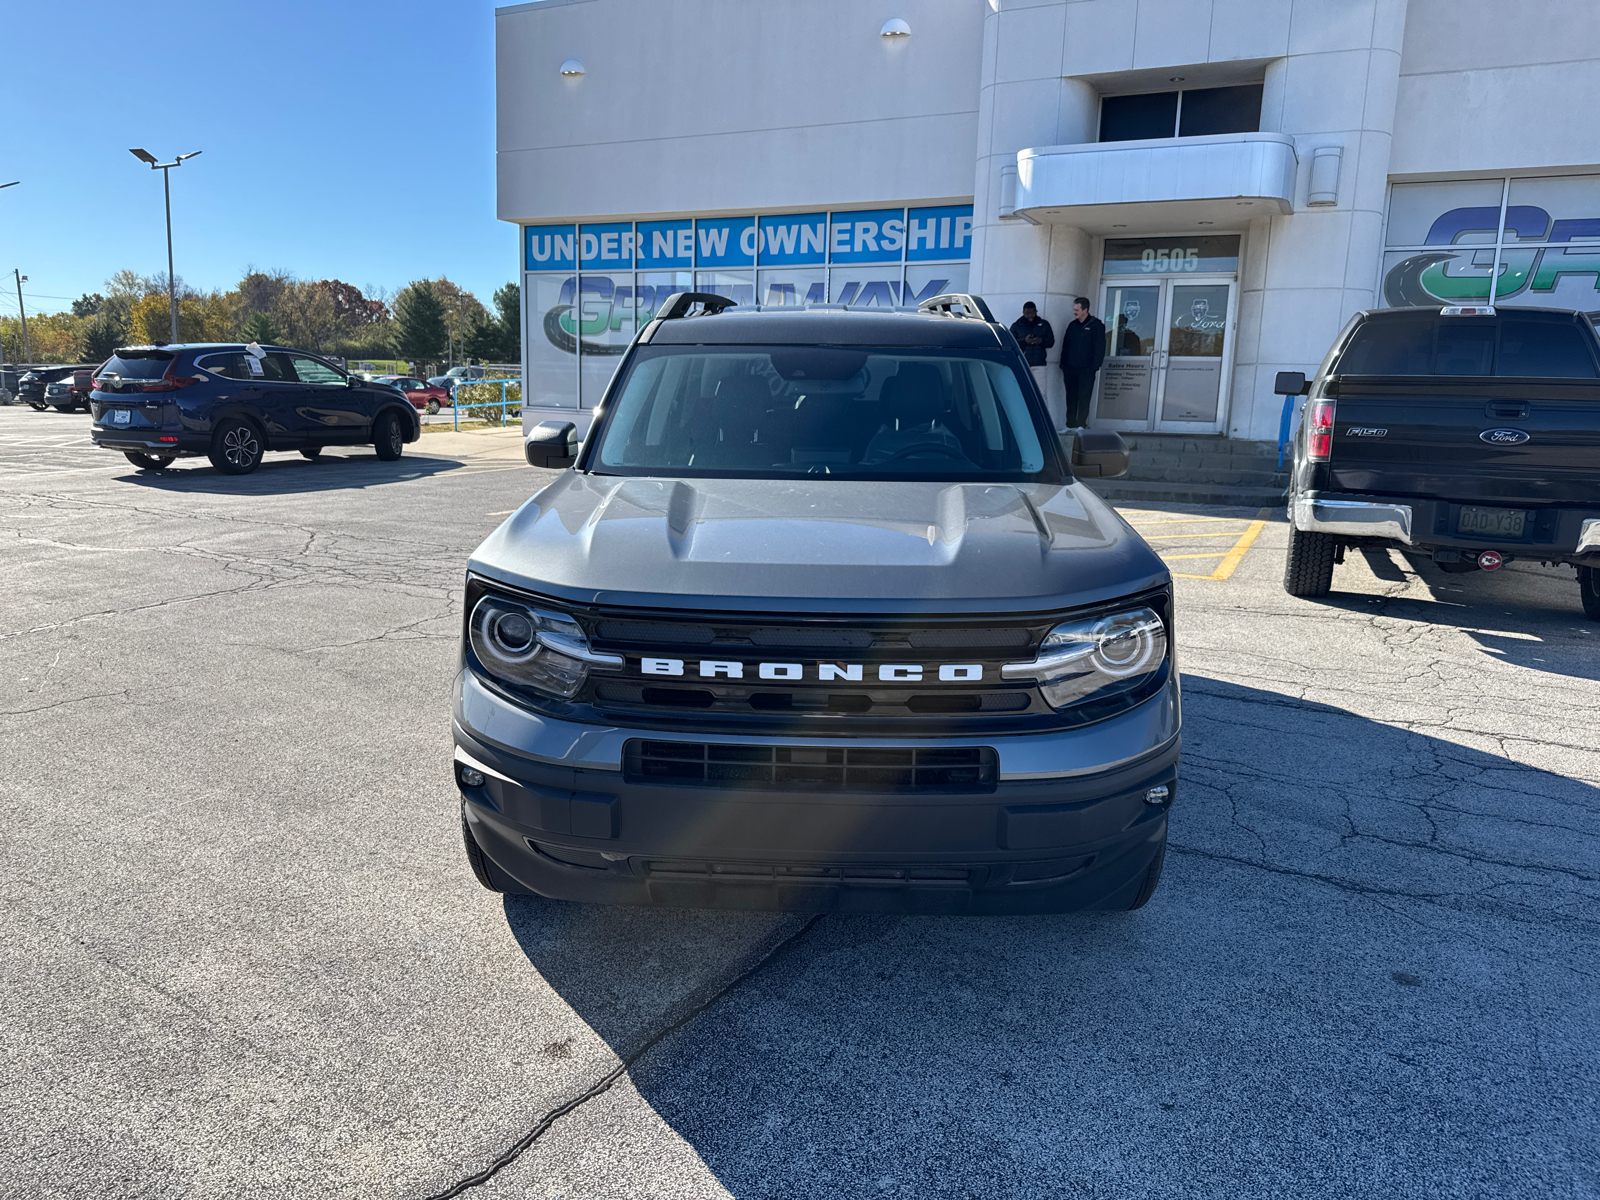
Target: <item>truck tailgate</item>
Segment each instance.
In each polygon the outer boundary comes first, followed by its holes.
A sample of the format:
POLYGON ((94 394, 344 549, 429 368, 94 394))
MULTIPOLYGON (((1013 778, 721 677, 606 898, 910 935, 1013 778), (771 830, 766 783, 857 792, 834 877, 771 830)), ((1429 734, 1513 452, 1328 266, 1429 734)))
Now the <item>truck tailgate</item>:
POLYGON ((1333 444, 1329 467, 1333 488, 1368 494, 1411 495, 1469 502, 1535 504, 1600 504, 1600 387, 1592 380, 1461 380, 1363 377, 1330 380, 1325 395, 1336 400, 1333 444), (1495 431, 1520 431, 1527 439, 1505 434, 1484 438, 1495 431))

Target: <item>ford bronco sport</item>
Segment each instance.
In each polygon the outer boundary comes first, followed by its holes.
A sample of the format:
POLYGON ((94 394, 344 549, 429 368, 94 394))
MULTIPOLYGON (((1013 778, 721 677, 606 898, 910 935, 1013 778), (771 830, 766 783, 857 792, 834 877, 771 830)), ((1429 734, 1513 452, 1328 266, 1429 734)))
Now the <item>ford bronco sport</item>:
POLYGON ((1115 433, 1054 434, 1018 345, 977 297, 943 295, 907 312, 737 308, 724 297, 685 292, 668 300, 627 350, 580 448, 571 423, 545 422, 525 442, 530 463, 569 468, 506 520, 470 557, 454 708, 455 768, 467 854, 479 881, 492 890, 607 903, 921 913, 1016 913, 1141 907, 1159 880, 1180 753, 1171 574, 1141 537, 1074 475, 1122 474, 1128 450, 1115 433))

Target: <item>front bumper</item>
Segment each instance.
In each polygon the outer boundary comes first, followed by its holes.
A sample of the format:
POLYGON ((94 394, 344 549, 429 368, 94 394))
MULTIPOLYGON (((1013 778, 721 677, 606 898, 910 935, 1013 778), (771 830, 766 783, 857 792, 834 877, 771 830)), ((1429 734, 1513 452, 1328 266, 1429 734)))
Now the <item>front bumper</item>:
POLYGON ((1482 501, 1488 507, 1524 508, 1528 515, 1522 539, 1508 539, 1456 533, 1460 503, 1446 500, 1309 492, 1293 498, 1292 523, 1301 531, 1323 532, 1355 540, 1375 539, 1421 549, 1495 550, 1506 556, 1561 561, 1600 560, 1600 507, 1582 508, 1529 507, 1510 502, 1482 501))
POLYGON ((1128 907, 1164 842, 1180 753, 1176 684, 1127 713, 1087 728, 1044 735, 926 739, 756 738, 584 726, 513 710, 540 728, 504 719, 510 706, 465 676, 458 683, 455 731, 457 782, 471 834, 500 870, 531 892, 556 898, 605 903, 798 911, 1021 913, 1128 907), (923 792, 806 791, 674 784, 629 779, 621 768, 621 746, 633 738, 818 747, 988 745, 997 751, 1000 775, 992 790, 923 792), (463 767, 485 776, 481 786, 464 785, 463 767), (1167 788, 1165 801, 1150 804, 1146 795, 1157 786, 1167 788), (546 753, 559 744, 568 752, 556 760, 546 753), (508 733, 524 740, 524 746, 508 745, 508 733))

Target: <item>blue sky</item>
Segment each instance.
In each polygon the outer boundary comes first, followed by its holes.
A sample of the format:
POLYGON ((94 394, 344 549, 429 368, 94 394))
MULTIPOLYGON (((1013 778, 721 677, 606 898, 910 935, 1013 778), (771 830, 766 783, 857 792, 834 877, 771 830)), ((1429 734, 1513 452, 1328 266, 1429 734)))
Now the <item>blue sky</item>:
POLYGON ((53 0, 5 7, 5 119, 0 125, 0 183, 20 178, 20 186, 0 190, 0 314, 17 311, 12 267, 23 270, 29 311, 57 311, 122 267, 146 274, 166 271, 161 177, 127 152, 144 146, 164 160, 197 149, 205 153, 172 172, 176 274, 201 289, 231 286, 248 266, 395 290, 414 278, 447 275, 488 303, 493 289, 516 277, 516 230, 494 216, 493 4, 488 0, 327 0, 245 4, 230 0, 53 0))

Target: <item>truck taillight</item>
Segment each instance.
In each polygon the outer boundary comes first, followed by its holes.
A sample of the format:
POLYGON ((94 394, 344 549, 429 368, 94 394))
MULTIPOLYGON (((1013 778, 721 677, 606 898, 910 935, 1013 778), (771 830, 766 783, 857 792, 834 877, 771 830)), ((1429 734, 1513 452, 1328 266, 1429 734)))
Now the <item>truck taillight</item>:
POLYGON ((1326 399, 1312 401, 1308 417, 1308 459, 1314 462, 1326 462, 1330 460, 1335 407, 1335 401, 1326 399))

